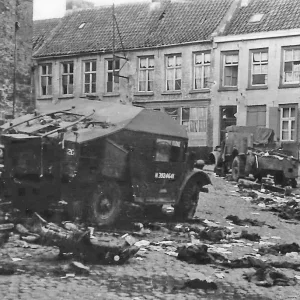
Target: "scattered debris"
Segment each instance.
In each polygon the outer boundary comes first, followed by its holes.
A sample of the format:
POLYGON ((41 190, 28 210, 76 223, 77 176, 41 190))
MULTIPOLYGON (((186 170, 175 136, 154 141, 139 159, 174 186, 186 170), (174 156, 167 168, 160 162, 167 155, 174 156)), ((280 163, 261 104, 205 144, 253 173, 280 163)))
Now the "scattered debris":
POLYGON ((207 280, 193 279, 185 282, 181 289, 189 288, 196 289, 202 289, 206 291, 209 290, 217 290, 218 287, 216 283, 212 282, 208 282, 207 280))
POLYGON ((134 245, 138 247, 145 247, 150 245, 150 242, 146 240, 141 240, 134 243, 134 245))
POLYGON ((127 246, 126 244, 118 245, 107 245, 107 243, 101 243, 101 239, 90 239, 90 230, 84 231, 72 227, 72 230, 67 230, 53 223, 49 223, 42 218, 35 212, 35 215, 40 223, 40 227, 36 226, 36 230, 41 237, 40 240, 40 244, 56 246, 60 249, 60 256, 64 256, 64 253, 72 253, 75 258, 77 257, 86 261, 109 264, 122 264, 135 255, 138 251, 139 247, 132 245, 127 246))
POLYGON ((212 253, 212 252, 208 253, 208 246, 204 244, 200 245, 190 244, 192 245, 187 245, 179 247, 178 250, 178 255, 177 257, 179 260, 186 261, 189 263, 198 264, 207 264, 217 262, 223 262, 228 260, 225 257, 220 254, 216 253, 212 253))
POLYGON ((230 215, 226 217, 226 219, 231 221, 235 224, 241 226, 249 225, 254 226, 261 226, 265 225, 265 222, 254 219, 255 220, 247 218, 245 219, 240 219, 238 216, 230 215))
POLYGON ((74 260, 71 264, 71 266, 72 266, 74 270, 76 275, 78 274, 79 275, 88 275, 90 272, 90 268, 86 266, 79 262, 75 261, 74 260))
POLYGON ((40 237, 35 235, 29 235, 27 236, 22 236, 21 239, 25 241, 30 243, 34 243, 38 241, 40 237))
POLYGON ((8 242, 10 234, 8 233, 10 232, 0 232, 0 247, 1 247, 6 243, 8 242))
POLYGON ((230 235, 231 233, 231 232, 228 228, 224 227, 217 227, 213 226, 215 227, 208 227, 203 230, 200 231, 198 235, 199 238, 211 241, 219 241, 226 238, 226 236, 230 235))
POLYGON ((16 266, 14 264, 10 263, 1 263, 0 268, 0 275, 13 275, 16 271, 16 266))
POLYGON ((286 253, 295 252, 300 252, 300 246, 296 243, 293 243, 289 244, 280 244, 272 245, 265 247, 263 247, 259 249, 258 253, 262 255, 265 254, 271 254, 276 255, 281 254, 285 255, 286 253))
POLYGON ((69 230, 74 231, 78 230, 78 227, 76 225, 69 221, 65 221, 64 223, 63 221, 63 225, 65 229, 69 230))
POLYGON ((241 188, 248 188, 256 190, 261 190, 261 184, 259 184, 253 181, 243 179, 239 179, 238 183, 238 187, 241 188))
POLYGON ((17 258, 11 257, 11 259, 14 263, 15 262, 23 260, 21 258, 17 258))
POLYGON ((133 245, 138 241, 135 239, 135 238, 128 234, 126 234, 123 236, 121 237, 124 238, 128 245, 132 246, 133 245))
POLYGON ((254 233, 248 233, 248 231, 244 230, 242 230, 240 237, 241 238, 247 239, 251 241, 260 241, 261 237, 258 234, 254 233))
POLYGON ((21 234, 30 234, 29 230, 26 228, 21 224, 17 224, 15 229, 16 229, 17 232, 21 234))
POLYGON ((215 273, 215 276, 220 279, 221 279, 225 278, 225 274, 223 273, 215 273))
POLYGON ((265 262, 261 260, 254 257, 248 256, 246 257, 245 257, 237 259, 230 261, 226 261, 221 265, 231 268, 248 268, 252 267, 257 268, 263 268, 269 266, 265 262))
POLYGON ((13 229, 14 228, 14 224, 10 223, 3 223, 5 224, 0 224, 0 231, 9 231, 13 229))
POLYGON ((288 186, 284 188, 277 186, 269 184, 266 184, 266 183, 262 185, 263 188, 273 192, 275 192, 283 194, 287 196, 290 196, 292 191, 291 189, 292 188, 288 186))
POLYGON ((248 281, 253 282, 257 285, 259 286, 270 287, 275 285, 282 286, 293 286, 297 283, 295 278, 290 278, 288 277, 284 274, 278 271, 272 267, 262 267, 264 268, 260 268, 253 273, 247 274, 245 276, 248 281))

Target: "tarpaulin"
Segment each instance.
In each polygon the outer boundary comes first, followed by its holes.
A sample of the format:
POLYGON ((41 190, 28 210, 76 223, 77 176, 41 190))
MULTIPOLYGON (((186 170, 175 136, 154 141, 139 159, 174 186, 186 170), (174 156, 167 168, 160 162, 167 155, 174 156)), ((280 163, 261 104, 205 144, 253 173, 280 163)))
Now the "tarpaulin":
POLYGON ((257 145, 261 144, 265 144, 272 143, 274 138, 274 133, 273 129, 266 128, 262 127, 250 126, 237 126, 234 125, 226 127, 226 131, 229 132, 235 132, 248 133, 253 134, 253 143, 257 145))

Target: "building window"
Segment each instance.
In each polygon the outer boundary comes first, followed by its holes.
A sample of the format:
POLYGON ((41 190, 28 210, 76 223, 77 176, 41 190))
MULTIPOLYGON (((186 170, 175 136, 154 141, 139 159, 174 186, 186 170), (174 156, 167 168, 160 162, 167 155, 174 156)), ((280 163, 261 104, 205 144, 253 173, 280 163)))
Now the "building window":
POLYGON ((178 121, 181 125, 185 126, 187 131, 190 132, 206 132, 207 130, 207 115, 208 111, 207 107, 192 107, 184 108, 186 107, 175 108, 171 108, 169 107, 164 109, 166 113, 170 115, 173 119, 178 121))
POLYGON ((179 112, 179 108, 173 108, 167 107, 169 108, 166 108, 163 110, 175 120, 178 120, 180 115, 179 112))
POLYGON ((294 106, 292 107, 281 107, 280 110, 280 124, 281 140, 284 141, 295 141, 296 139, 296 107, 294 106))
POLYGON ((206 132, 207 130, 207 107, 200 107, 194 108, 196 107, 192 108, 182 108, 182 113, 181 124, 186 127, 187 132, 206 132))
POLYGON ((115 92, 119 90, 119 78, 120 64, 120 60, 118 59, 112 60, 114 59, 109 59, 111 60, 107 60, 107 77, 106 92, 115 92))
POLYGON ((238 56, 238 52, 232 52, 230 53, 224 53, 223 56, 223 84, 222 86, 226 88, 227 87, 237 87, 238 75, 238 61, 239 63, 238 56))
POLYGON ((41 95, 52 95, 52 64, 44 64, 46 65, 41 65, 41 95))
POLYGON ((267 85, 268 69, 268 51, 267 49, 265 50, 253 51, 251 54, 251 84, 252 86, 256 86, 267 85))
POLYGON ((253 126, 266 127, 266 105, 255 105, 253 106, 248 106, 247 109, 247 118, 246 122, 247 126, 253 126))
POLYGON ((85 94, 96 93, 96 61, 88 61, 84 62, 84 92, 85 94))
POLYGON ((288 49, 284 49, 283 58, 283 83, 286 84, 299 84, 300 82, 300 48, 292 48, 288 49))
POLYGON ((74 77, 74 63, 72 62, 66 62, 62 63, 62 94, 66 95, 71 94, 73 94, 73 87, 74 81, 73 83, 74 77))
POLYGON ((196 89, 194 90, 209 88, 210 70, 211 57, 210 53, 206 52, 202 53, 198 53, 194 54, 194 80, 193 89, 196 89))
POLYGON ((181 90, 181 68, 182 60, 181 55, 170 55, 166 57, 166 90, 169 91, 174 91, 181 90))
POLYGON ((142 57, 144 58, 139 58, 139 62, 138 85, 138 91, 143 92, 153 91, 154 68, 154 57, 142 57))

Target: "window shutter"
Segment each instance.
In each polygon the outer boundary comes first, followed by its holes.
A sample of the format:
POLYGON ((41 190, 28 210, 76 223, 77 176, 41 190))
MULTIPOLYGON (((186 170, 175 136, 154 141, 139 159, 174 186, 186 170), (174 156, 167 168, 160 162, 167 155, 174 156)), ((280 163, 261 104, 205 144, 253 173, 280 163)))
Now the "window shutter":
POLYGON ((270 107, 269 110, 269 128, 273 129, 275 134, 274 138, 275 140, 280 137, 280 120, 279 113, 280 111, 278 107, 270 107))

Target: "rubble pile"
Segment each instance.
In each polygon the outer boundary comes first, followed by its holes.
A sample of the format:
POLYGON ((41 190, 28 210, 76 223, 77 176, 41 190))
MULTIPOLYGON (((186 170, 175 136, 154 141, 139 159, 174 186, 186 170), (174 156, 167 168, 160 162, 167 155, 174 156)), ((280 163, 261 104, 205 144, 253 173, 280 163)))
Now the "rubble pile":
POLYGON ((249 186, 245 180, 241 180, 238 185, 239 189, 238 192, 242 195, 242 199, 249 201, 253 204, 255 204, 262 209, 277 213, 280 218, 287 220, 300 220, 300 195, 296 195, 292 193, 290 187, 283 188, 273 185, 266 185, 262 184, 260 189, 254 190, 249 186))
POLYGON ((256 270, 257 271, 251 273, 245 274, 245 278, 249 281, 254 283, 259 286, 270 287, 275 285, 282 286, 293 286, 297 284, 297 280, 294 278, 290 278, 285 275, 274 268, 267 266, 269 267, 260 268, 256 270))
MULTIPOLYGON (((261 236, 257 233, 246 230, 249 226, 258 227, 268 225, 264 222, 250 218, 242 219, 237 216, 229 215, 223 219, 229 226, 221 225, 213 220, 195 218, 183 223, 177 223, 170 220, 164 223, 154 222, 144 222, 132 223, 132 230, 122 235, 116 230, 108 234, 100 231, 95 232, 93 228, 67 221, 57 224, 48 222, 36 213, 29 223, 8 223, 8 218, 0 226, 10 227, 9 231, 0 231, 0 233, 6 233, 6 241, 10 239, 11 231, 18 234, 18 239, 15 244, 22 243, 23 247, 29 247, 39 245, 59 248, 59 257, 70 258, 67 263, 61 264, 56 268, 54 273, 62 278, 66 278, 78 276, 86 276, 93 273, 92 264, 102 264, 119 265, 129 261, 133 256, 136 261, 142 261, 146 259, 149 252, 156 251, 187 263, 205 265, 210 264, 225 270, 240 268, 246 269, 254 268, 255 270, 245 274, 244 278, 249 281, 261 286, 268 287, 276 285, 296 285, 296 280, 285 275, 279 269, 292 269, 300 272, 300 263, 287 261, 276 261, 262 257, 271 254, 287 258, 300 257, 300 247, 297 243, 285 244, 267 242, 265 237, 261 236), (252 252, 238 258, 233 258, 234 249, 239 248, 252 249, 252 252), (154 241, 152 235, 157 232, 161 239, 154 241), (116 237, 116 243, 112 242, 112 237, 116 237)), ((292 196, 276 197, 258 190, 247 190, 240 188, 241 195, 253 204, 263 204, 263 209, 282 206, 288 203, 294 205, 299 202, 285 199, 292 196)), ((218 288, 214 281, 199 279, 187 280, 180 289, 191 288, 197 288, 205 290, 214 290, 218 288)), ((7 275, 14 274, 18 270, 17 266, 18 258, 14 258, 13 263, 1 263, 0 268, 0 274, 7 275)), ((226 274, 215 271, 215 276, 219 279, 223 279, 226 274)))

